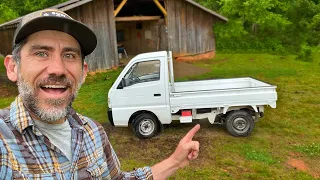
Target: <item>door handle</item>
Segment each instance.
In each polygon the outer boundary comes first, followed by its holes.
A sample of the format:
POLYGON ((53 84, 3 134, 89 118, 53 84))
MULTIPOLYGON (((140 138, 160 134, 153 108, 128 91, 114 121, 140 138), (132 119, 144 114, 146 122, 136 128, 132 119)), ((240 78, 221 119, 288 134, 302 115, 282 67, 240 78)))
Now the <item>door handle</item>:
POLYGON ((160 94, 154 94, 155 97, 160 97, 162 95, 160 94))

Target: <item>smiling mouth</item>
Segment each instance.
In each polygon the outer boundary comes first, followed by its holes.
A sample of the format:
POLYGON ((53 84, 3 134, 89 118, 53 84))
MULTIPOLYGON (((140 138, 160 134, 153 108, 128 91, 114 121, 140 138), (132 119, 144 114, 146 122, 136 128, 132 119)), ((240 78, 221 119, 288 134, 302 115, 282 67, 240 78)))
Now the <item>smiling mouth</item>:
POLYGON ((44 85, 40 87, 42 90, 48 93, 53 94, 61 94, 65 92, 68 88, 67 86, 63 85, 44 85))

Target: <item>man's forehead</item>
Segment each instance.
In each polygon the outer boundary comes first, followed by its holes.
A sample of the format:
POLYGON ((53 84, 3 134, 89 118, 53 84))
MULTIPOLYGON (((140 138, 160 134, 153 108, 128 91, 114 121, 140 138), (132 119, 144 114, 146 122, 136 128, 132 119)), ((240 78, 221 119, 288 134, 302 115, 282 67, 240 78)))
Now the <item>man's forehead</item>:
POLYGON ((65 46, 69 46, 80 49, 80 45, 78 41, 73 37, 66 33, 58 31, 50 30, 43 30, 45 31, 41 31, 34 33, 27 37, 27 44, 30 46, 39 45, 56 47, 54 46, 61 46, 61 45, 65 46))

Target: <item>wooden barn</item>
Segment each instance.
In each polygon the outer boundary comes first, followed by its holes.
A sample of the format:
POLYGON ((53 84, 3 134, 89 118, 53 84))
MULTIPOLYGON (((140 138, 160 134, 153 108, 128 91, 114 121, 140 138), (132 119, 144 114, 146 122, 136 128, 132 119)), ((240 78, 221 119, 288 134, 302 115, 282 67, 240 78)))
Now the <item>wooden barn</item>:
MULTIPOLYGON (((181 56, 201 54, 215 51, 215 40, 213 27, 216 22, 227 22, 226 18, 206 8, 191 0, 70 0, 66 2, 52 7, 64 11, 75 19, 79 20, 90 27, 96 33, 98 40, 98 45, 94 52, 85 59, 89 62, 90 71, 109 69, 119 65, 119 50, 125 49, 127 54, 132 55, 147 52, 165 50, 172 50, 175 57, 181 56)), ((0 25, 0 53, 4 55, 11 53, 12 47, 12 42, 15 30, 22 17, 16 19, 0 25)))

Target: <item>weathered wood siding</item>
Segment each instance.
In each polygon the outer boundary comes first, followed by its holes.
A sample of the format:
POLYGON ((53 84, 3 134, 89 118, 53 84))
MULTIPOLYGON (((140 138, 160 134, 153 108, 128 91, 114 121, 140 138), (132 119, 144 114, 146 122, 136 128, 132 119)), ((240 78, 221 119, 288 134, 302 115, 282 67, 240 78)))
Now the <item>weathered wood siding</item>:
POLYGON ((166 0, 167 6, 168 19, 169 49, 173 51, 173 55, 176 56, 190 55, 202 53, 215 50, 215 39, 213 29, 213 25, 215 21, 215 17, 211 14, 202 10, 195 6, 183 0, 166 0))
POLYGON ((12 53, 12 45, 14 34, 16 28, 12 27, 13 28, 0 29, 0 54, 4 55, 5 56, 12 53))
POLYGON ((119 65, 116 41, 116 36, 114 16, 113 13, 114 9, 114 5, 112 0, 95 0, 93 1, 67 11, 65 12, 74 18, 82 22, 92 29, 95 33, 97 37, 98 41, 97 47, 93 53, 86 58, 86 60, 89 65, 89 70, 92 71, 102 70, 109 69, 119 65))
POLYGON ((163 19, 159 20, 150 21, 130 22, 117 22, 116 25, 117 31, 124 31, 124 41, 119 41, 118 44, 123 44, 126 50, 127 54, 134 55, 141 53, 156 51, 167 50, 168 48, 167 34, 165 32, 165 24, 163 19), (137 23, 142 23, 142 29, 137 29, 137 23))

